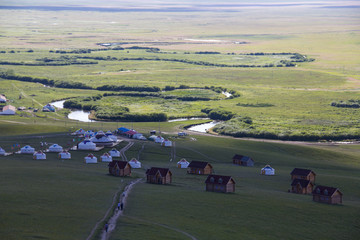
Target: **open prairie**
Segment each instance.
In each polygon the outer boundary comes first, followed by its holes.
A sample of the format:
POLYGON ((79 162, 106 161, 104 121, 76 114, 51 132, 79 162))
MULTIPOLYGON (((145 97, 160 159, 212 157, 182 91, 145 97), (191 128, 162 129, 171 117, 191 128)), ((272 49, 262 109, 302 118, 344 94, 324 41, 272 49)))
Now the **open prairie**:
MULTIPOLYGON (((129 195, 125 209, 109 239, 358 239, 360 222, 360 149, 358 144, 346 144, 360 139, 360 68, 359 1, 245 1, 228 0, 222 3, 214 0, 186 1, 122 1, 110 0, 105 3, 96 0, 60 1, 16 1, 2 0, 0 6, 0 93, 5 95, 10 105, 26 108, 12 116, 0 115, 0 146, 8 152, 16 151, 18 146, 31 145, 39 149, 41 140, 69 147, 81 140, 68 135, 76 129, 111 130, 124 126, 146 134, 155 129, 176 144, 170 149, 148 141, 144 142, 126 139, 116 147, 120 150, 130 141, 136 142, 126 153, 127 159, 138 158, 142 163, 142 169, 134 169, 131 177, 122 178, 110 177, 106 163, 87 165, 83 160, 88 152, 73 151, 71 160, 62 161, 49 152, 45 161, 32 161, 32 156, 16 154, 0 158, 0 237, 6 239, 85 239, 94 231, 91 240, 100 238, 102 228, 114 210, 113 199, 117 200, 125 186, 133 180, 144 177, 148 167, 169 167, 173 174, 173 184, 164 186, 141 183, 136 184, 129 195), (343 194, 343 204, 335 206, 312 202, 312 196, 287 193, 291 183, 290 172, 295 167, 312 169, 316 174, 316 184, 338 187, 343 194), (211 162, 216 174, 231 175, 237 184, 234 195, 205 192, 205 176, 188 175, 184 169, 177 169, 176 162, 182 159, 211 162), (209 121, 202 119, 170 122, 166 120, 186 117, 207 117, 223 121, 212 130, 213 136, 192 134, 182 139, 175 135, 185 127, 209 121), (328 140, 348 140, 341 143, 291 143, 263 140, 251 141, 236 139, 221 135, 287 140, 315 141, 328 140), (68 119, 68 114, 75 109, 90 111, 95 122, 82 122, 68 119), (255 160, 255 167, 233 166, 231 159, 235 153, 250 156, 255 160), (66 107, 55 112, 41 112, 43 105, 58 100, 65 100, 66 107), (261 176, 260 171, 267 163, 276 169, 276 176, 261 176)), ((106 149, 93 153, 99 158, 106 149)))

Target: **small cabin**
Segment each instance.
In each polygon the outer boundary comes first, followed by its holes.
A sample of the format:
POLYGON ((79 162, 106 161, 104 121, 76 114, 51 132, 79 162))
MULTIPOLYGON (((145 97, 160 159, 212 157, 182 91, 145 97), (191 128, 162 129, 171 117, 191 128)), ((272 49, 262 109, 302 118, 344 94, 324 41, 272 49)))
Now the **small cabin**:
POLYGON ((313 201, 322 203, 333 204, 342 204, 342 197, 343 195, 338 188, 323 186, 319 186, 321 185, 317 186, 316 187, 312 193, 313 197, 313 201))
POLYGON ((314 185, 311 181, 302 179, 294 179, 291 184, 291 191, 292 193, 303 194, 311 194, 313 190, 314 185))
POLYGON ((217 192, 227 193, 230 192, 235 192, 235 182, 231 176, 211 175, 209 175, 206 180, 205 182, 206 186, 206 191, 217 192))
POLYGON ((168 140, 164 140, 161 144, 163 145, 161 146, 168 147, 172 147, 172 141, 168 140))
POLYGON ((233 164, 239 165, 242 166, 246 166, 253 167, 254 165, 254 160, 251 158, 250 157, 236 154, 232 159, 233 159, 233 164))
POLYGON ((44 106, 42 110, 44 112, 55 112, 55 107, 49 104, 48 104, 44 106))
POLYGON ((171 171, 167 168, 162 168, 152 167, 152 168, 147 170, 146 173, 147 177, 147 181, 148 183, 163 184, 171 184, 172 180, 172 175, 171 171))
POLYGON ((213 172, 213 168, 211 164, 207 162, 197 161, 192 161, 188 166, 188 168, 187 173, 189 174, 206 175, 210 174, 213 172))
POLYGON ((315 179, 316 175, 313 171, 308 169, 294 168, 292 172, 290 173, 291 177, 291 180, 298 179, 308 180, 312 182, 313 183, 315 183, 315 179))
POLYGON ((125 176, 131 176, 131 167, 129 163, 125 161, 113 161, 108 164, 109 169, 109 172, 111 175, 124 177, 125 176))

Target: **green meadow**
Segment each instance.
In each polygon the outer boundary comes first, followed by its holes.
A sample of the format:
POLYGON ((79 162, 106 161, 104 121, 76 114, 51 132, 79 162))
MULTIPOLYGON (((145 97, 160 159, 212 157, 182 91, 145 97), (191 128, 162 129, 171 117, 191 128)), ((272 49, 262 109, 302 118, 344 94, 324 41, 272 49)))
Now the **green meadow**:
MULTIPOLYGON (((240 3, 234 0, 223 2, 202 0, 195 3, 191 1, 125 1, 121 7, 116 1, 108 1, 105 8, 97 1, 78 1, 77 6, 71 1, 6 1, 1 2, 0 16, 0 94, 5 94, 11 106, 27 108, 13 116, 0 116, 0 146, 10 153, 27 144, 39 149, 40 142, 55 143, 67 147, 81 140, 68 135, 79 128, 112 131, 124 126, 146 134, 153 129, 176 143, 173 149, 162 147, 150 141, 137 141, 126 153, 127 158, 139 158, 143 169, 133 169, 131 177, 120 178, 109 176, 106 163, 88 165, 83 162, 88 152, 72 151, 72 160, 60 161, 55 153, 47 153, 47 160, 35 161, 31 155, 16 154, 0 158, 0 235, 2 239, 86 239, 94 229, 93 239, 99 239, 104 225, 114 210, 113 201, 129 182, 144 177, 146 169, 153 166, 170 168, 173 174, 173 184, 164 186, 137 183, 129 195, 125 209, 109 239, 290 239, 358 239, 360 223, 360 148, 358 144, 346 144, 360 139, 360 112, 359 108, 335 107, 330 103, 360 99, 359 36, 358 2, 325 1, 314 4, 308 0, 287 2, 280 0, 275 3, 266 0, 240 3), (133 115, 165 113, 168 119, 188 117, 206 117, 205 109, 232 113, 234 117, 217 125, 212 131, 213 136, 192 134, 181 139, 175 134, 188 126, 212 120, 193 120, 170 122, 103 121, 81 122, 66 118, 73 109, 59 109, 53 113, 40 112, 44 104, 59 100, 71 100, 91 108, 93 117, 99 112, 108 114, 125 109, 133 115), (291 183, 289 174, 295 167, 312 169, 316 174, 316 184, 338 187, 343 194, 343 204, 334 206, 312 202, 312 196, 287 193, 291 183), (188 175, 185 170, 176 167, 176 162, 182 159, 211 162, 216 174, 232 176, 236 183, 236 192, 231 194, 205 192, 205 176, 188 175), (234 153, 250 156, 256 161, 253 168, 236 166, 231 163, 234 153), (276 169, 276 176, 261 176, 260 171, 267 163, 276 169), (315 61, 295 61, 295 52, 315 61), (238 96, 227 98, 221 90, 237 92, 238 96), (314 143, 320 140, 347 140, 341 143, 314 143), (281 142, 262 139, 298 140, 311 142, 281 142), (255 141, 237 139, 230 136, 261 138, 255 141)), ((98 158, 109 149, 94 153, 98 158)), ((127 145, 126 140, 118 145, 118 150, 127 145)))

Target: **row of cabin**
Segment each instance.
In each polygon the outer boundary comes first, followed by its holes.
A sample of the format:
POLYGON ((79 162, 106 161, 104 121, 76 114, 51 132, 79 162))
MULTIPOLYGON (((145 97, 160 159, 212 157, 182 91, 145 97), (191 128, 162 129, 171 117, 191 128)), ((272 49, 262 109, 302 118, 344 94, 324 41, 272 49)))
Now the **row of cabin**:
POLYGON ((313 201, 324 203, 333 204, 342 204, 342 192, 337 188, 325 186, 320 186, 322 185, 315 186, 316 173, 309 169, 294 168, 292 172, 290 173, 292 182, 291 185, 291 192, 299 194, 312 194, 313 197, 313 201))
MULTIPOLYGON (((217 192, 227 193, 230 192, 235 192, 235 182, 232 177, 228 176, 214 175, 210 174, 205 181, 206 186, 205 189, 206 191, 217 192)), ((171 184, 172 179, 172 175, 171 171, 167 168, 162 168, 152 167, 146 171, 147 181, 148 183, 161 184, 171 184)))

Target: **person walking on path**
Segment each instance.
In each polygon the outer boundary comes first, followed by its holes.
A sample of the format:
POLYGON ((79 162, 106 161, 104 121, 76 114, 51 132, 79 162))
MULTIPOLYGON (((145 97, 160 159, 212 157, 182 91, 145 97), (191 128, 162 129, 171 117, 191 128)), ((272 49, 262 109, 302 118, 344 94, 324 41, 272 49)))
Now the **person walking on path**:
POLYGON ((120 207, 121 211, 123 211, 123 207, 124 207, 123 203, 121 201, 120 207))
POLYGON ((117 210, 120 210, 121 205, 120 202, 119 202, 117 206, 117 210))
POLYGON ((105 227, 105 231, 108 232, 108 223, 106 223, 104 229, 105 227))

